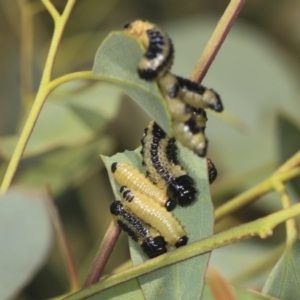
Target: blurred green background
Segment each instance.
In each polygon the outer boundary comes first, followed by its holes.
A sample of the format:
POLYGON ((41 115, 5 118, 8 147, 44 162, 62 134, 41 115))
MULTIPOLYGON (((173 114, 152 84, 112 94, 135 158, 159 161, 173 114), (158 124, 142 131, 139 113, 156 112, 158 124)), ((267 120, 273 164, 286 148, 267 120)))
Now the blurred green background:
MULTIPOLYGON (((300 110, 299 72, 300 68, 300 0, 275 1, 253 0, 247 1, 202 84, 215 89, 221 95, 226 111, 222 116, 208 113, 207 134, 210 141, 208 155, 218 168, 219 177, 212 187, 213 204, 218 205, 270 175, 280 163, 299 150, 300 110)), ((111 219, 108 209, 109 203, 114 199, 104 166, 98 154, 111 155, 126 149, 133 150, 137 147, 150 117, 117 88, 106 83, 78 80, 59 87, 50 95, 38 122, 14 181, 17 185, 44 188, 48 182, 60 214, 82 282, 111 219)), ((167 32, 172 39, 175 47, 174 74, 188 77, 228 3, 220 0, 200 1, 117 1, 78 0, 67 24, 59 49, 53 72, 54 78, 68 73, 92 68, 94 56, 102 40, 113 30, 121 30, 124 23, 138 19, 144 19, 156 23, 167 32)), ((52 19, 39 1, 28 1, 36 5, 38 13, 24 21, 19 9, 26 1, 0 0, 0 147, 1 177, 4 172, 32 100, 29 94, 22 96, 25 81, 30 92, 35 93, 38 87, 53 30, 52 19), (26 54, 21 37, 22 33, 28 43, 32 39, 32 62, 26 54), (31 66, 30 74, 21 75, 21 54, 31 66), (28 20, 32 20, 32 32, 28 31, 28 20)), ((284 241, 284 226, 280 226, 271 238, 263 241, 256 239, 240 243, 213 252, 211 264, 236 283, 260 289, 268 270, 264 273, 260 270, 251 278, 243 279, 243 271, 266 256, 284 241)), ((14 299, 42 299, 56 296, 68 292, 68 279, 55 238, 44 265, 14 299)), ((280 208, 279 196, 270 194, 256 203, 216 225, 216 231, 258 218, 280 208)), ((106 269, 106 275, 129 258, 126 235, 122 234, 106 269)), ((299 199, 299 180, 290 190, 295 200, 299 199)), ((55 0, 54 4, 61 12, 64 8, 66 1, 55 0)))

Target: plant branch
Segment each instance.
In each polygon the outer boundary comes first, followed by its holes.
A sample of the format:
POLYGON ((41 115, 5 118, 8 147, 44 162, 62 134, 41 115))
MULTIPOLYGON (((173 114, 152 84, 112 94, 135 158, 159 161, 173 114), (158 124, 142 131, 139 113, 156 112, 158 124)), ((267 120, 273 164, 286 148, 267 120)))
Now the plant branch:
POLYGON ((283 164, 276 170, 276 174, 277 173, 289 170, 295 167, 300 165, 300 151, 299 151, 295 154, 283 164))
MULTIPOLYGON (((33 105, 25 124, 20 136, 4 177, 2 184, 0 188, 0 194, 5 193, 9 187, 15 174, 17 168, 32 132, 36 123, 41 110, 51 90, 49 87, 51 75, 54 63, 55 58, 60 40, 65 26, 68 18, 76 0, 68 0, 65 8, 63 14, 59 18, 54 20, 55 22, 55 27, 52 41, 51 42, 42 77, 40 85, 33 105)), ((50 1, 43 0, 43 2, 46 6, 48 10, 51 9, 52 5, 50 1)))
MULTIPOLYGON (((263 195, 273 190, 274 189, 273 180, 272 176, 259 184, 252 188, 240 194, 219 207, 215 211, 215 221, 219 220, 227 215, 231 214, 236 211, 245 206, 253 202, 263 195)), ((284 172, 279 173, 275 173, 277 178, 282 182, 288 181, 289 180, 300 175, 300 167, 284 172)))
POLYGON ((55 23, 60 17, 60 16, 58 12, 50 0, 41 0, 44 5, 52 17, 55 23))
POLYGON ((118 239, 119 235, 121 231, 120 227, 115 223, 117 222, 112 221, 104 237, 95 257, 89 269, 89 272, 83 285, 83 288, 85 288, 99 281, 99 280, 110 255, 111 254, 118 239))
POLYGON ((74 80, 82 79, 93 80, 97 80, 101 79, 101 77, 93 75, 94 74, 90 71, 80 71, 78 72, 70 73, 57 78, 52 80, 49 85, 50 92, 51 91, 52 91, 57 87, 67 82, 74 80))
MULTIPOLYGON (((283 209, 287 209, 287 208, 291 207, 292 204, 285 186, 284 185, 281 181, 277 180, 277 178, 274 178, 273 185, 274 183, 274 189, 277 191, 281 198, 281 201, 283 209)), ((286 236, 287 234, 286 241, 287 247, 292 247, 297 236, 296 224, 295 219, 292 218, 286 221, 286 236)))
POLYGON ((32 58, 32 50, 33 40, 32 31, 33 25, 31 5, 25 0, 19 0, 18 2, 21 14, 21 73, 21 89, 22 101, 24 105, 26 101, 32 93, 32 74, 31 70, 32 58))
POLYGON ((229 31, 238 15, 244 4, 246 0, 231 0, 224 13, 218 23, 210 39, 205 48, 190 77, 191 80, 199 84, 203 79, 216 56, 229 31))
POLYGON ((63 256, 67 271, 70 284, 70 291, 73 292, 77 291, 79 288, 79 283, 76 268, 72 254, 68 243, 66 238, 59 214, 51 196, 49 195, 47 203, 48 207, 52 220, 57 237, 61 252, 63 256))
POLYGON ((79 300, 96 294, 103 290, 137 277, 164 267, 205 253, 217 248, 233 243, 237 241, 255 236, 265 238, 271 235, 274 228, 281 223, 300 214, 300 203, 289 208, 272 214, 263 218, 230 229, 188 245, 147 261, 141 264, 132 267, 120 273, 116 274, 104 279, 98 283, 87 288, 79 291, 65 298, 65 300, 79 300))

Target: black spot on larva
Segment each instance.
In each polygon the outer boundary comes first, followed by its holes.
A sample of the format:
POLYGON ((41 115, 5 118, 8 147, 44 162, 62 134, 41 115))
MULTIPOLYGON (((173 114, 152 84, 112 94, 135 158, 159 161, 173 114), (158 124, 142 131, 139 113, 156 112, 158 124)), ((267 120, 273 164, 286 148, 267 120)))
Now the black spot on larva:
POLYGON ((176 140, 174 138, 170 138, 167 144, 166 150, 167 158, 170 164, 178 165, 179 163, 177 157, 177 151, 176 140))
POLYGON ((127 186, 122 186, 120 189, 120 193, 122 194, 124 199, 130 202, 134 199, 134 195, 132 194, 131 190, 126 187, 127 186))
POLYGON ((168 199, 166 202, 165 207, 167 210, 167 211, 171 211, 175 209, 176 205, 176 201, 172 199, 168 199))
POLYGON ((185 125, 188 126, 189 130, 192 134, 196 134, 200 132, 203 129, 199 127, 196 122, 194 118, 192 117, 187 121, 186 120, 185 125))
POLYGON ((196 83, 188 79, 180 77, 181 76, 176 76, 179 86, 183 89, 185 89, 191 92, 197 93, 201 95, 206 91, 206 88, 201 85, 199 85, 196 83))
POLYGON ((137 237, 136 232, 131 229, 128 225, 128 224, 125 223, 120 220, 118 220, 117 223, 121 228, 122 229, 135 241, 137 242, 138 240, 138 235, 137 237))
POLYGON ((188 241, 188 237, 186 236, 181 237, 176 243, 175 246, 176 248, 186 245, 188 241))
POLYGON ((150 59, 155 59, 157 56, 163 52, 164 44, 165 44, 164 39, 164 38, 160 32, 159 31, 155 31, 152 29, 150 29, 146 31, 149 39, 149 46, 145 55, 146 58, 152 60, 150 59))
POLYGON ((138 67, 138 73, 140 77, 141 78, 147 80, 154 80, 158 75, 157 71, 153 69, 139 69, 138 67))
POLYGON ((142 68, 138 68, 138 73, 141 78, 147 80, 155 80, 157 77, 162 76, 167 72, 168 72, 172 64, 174 54, 174 50, 172 42, 170 38, 159 30, 153 29, 148 29, 147 33, 149 40, 149 46, 144 56, 146 59, 153 60, 157 59, 158 54, 163 54, 164 49, 168 49, 164 59, 161 62, 156 68, 148 68, 146 69, 142 68))

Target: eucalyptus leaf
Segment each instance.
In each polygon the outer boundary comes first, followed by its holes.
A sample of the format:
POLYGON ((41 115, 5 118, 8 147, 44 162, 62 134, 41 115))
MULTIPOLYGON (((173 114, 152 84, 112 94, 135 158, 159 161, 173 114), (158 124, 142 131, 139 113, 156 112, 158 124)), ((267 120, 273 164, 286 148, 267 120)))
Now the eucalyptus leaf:
MULTIPOLYGON (((139 277, 140 284, 146 299, 198 299, 201 297, 206 269, 210 254, 208 253, 189 260, 180 262, 180 263, 159 269, 154 272, 139 277)), ((211 201, 208 181, 206 160, 202 159, 195 155, 190 151, 179 145, 178 146, 179 150, 178 157, 182 165, 187 171, 190 176, 195 180, 198 193, 197 199, 193 204, 188 207, 183 208, 179 207, 175 209, 173 213, 183 226, 188 234, 189 239, 189 243, 202 239, 208 236, 212 235, 214 222, 213 215, 213 209, 211 201)), ((120 200, 119 187, 114 180, 111 174, 110 167, 113 162, 127 162, 134 166, 142 172, 144 172, 141 165, 142 158, 139 153, 140 149, 138 149, 134 152, 125 151, 124 153, 119 153, 111 157, 102 157, 109 174, 110 179, 116 198, 120 200)), ((148 259, 142 252, 137 244, 130 240, 130 251, 134 266, 148 259)), ((163 266, 163 261, 158 263, 157 267, 163 266)))
MULTIPOLYGON (((99 83, 86 86, 80 81, 65 84, 56 89, 51 95, 45 104, 24 153, 24 158, 29 158, 60 147, 69 147, 84 144, 94 138, 116 115, 118 111, 120 102, 120 91, 116 90, 112 85, 105 83, 99 83)), ((18 136, 9 136, 0 139, 0 153, 4 158, 9 159, 14 151, 18 136)))
MULTIPOLYGON (((274 300, 278 299, 258 292, 250 289, 246 289, 238 287, 232 286, 232 290, 233 289, 237 299, 240 300, 274 300)), ((206 282, 203 294, 203 298, 202 296, 201 300, 216 300, 213 296, 211 292, 208 284, 206 282)))
POLYGON ((300 258, 299 254, 300 252, 300 243, 296 238, 292 246, 287 247, 285 251, 269 275, 267 280, 263 288, 262 292, 264 293, 283 300, 294 300, 299 299, 300 291, 300 268, 299 270, 300 258))
POLYGON ((119 299, 126 300, 144 300, 145 298, 137 280, 138 279, 133 279, 123 283, 122 283, 110 289, 107 289, 85 299, 94 300, 99 300, 97 299, 106 300, 115 300, 119 299))
POLYGON ((31 280, 34 275, 40 268, 44 262, 50 249, 52 242, 52 225, 45 201, 46 195, 35 191, 22 190, 12 189, 3 196, 0 197, 0 267, 0 299, 10 299, 27 283, 31 280))
MULTIPOLYGON (((280 157, 280 164, 286 161, 298 151, 300 150, 300 124, 295 122, 292 118, 286 115, 279 115, 277 120, 278 124, 278 141, 280 157)), ((298 177, 292 180, 291 179, 291 184, 300 197, 300 177, 298 177)))
POLYGON ((97 168, 101 168, 101 163, 99 159, 98 153, 110 153, 113 144, 113 140, 103 135, 100 140, 92 142, 82 146, 74 148, 61 148, 43 155, 28 159, 22 162, 20 170, 16 179, 16 183, 32 187, 44 186, 46 183, 50 184, 51 190, 53 194, 58 194, 70 186, 74 185, 84 178, 97 168))
POLYGON ((104 80, 111 82, 123 89, 125 93, 129 95, 136 103, 142 107, 149 116, 153 119, 163 128, 165 132, 171 135, 171 125, 170 116, 165 101, 162 96, 155 81, 153 82, 148 82, 139 78, 137 72, 138 63, 140 59, 145 51, 140 43, 135 39, 127 35, 120 32, 111 32, 103 42, 97 52, 95 57, 93 69, 93 74, 104 80))

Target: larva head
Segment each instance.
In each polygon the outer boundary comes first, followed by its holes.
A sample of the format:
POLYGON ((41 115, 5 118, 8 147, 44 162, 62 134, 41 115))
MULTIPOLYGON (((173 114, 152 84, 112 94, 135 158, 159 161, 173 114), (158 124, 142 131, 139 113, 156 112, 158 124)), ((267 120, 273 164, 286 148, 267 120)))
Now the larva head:
POLYGON ((178 248, 187 244, 188 240, 188 237, 186 236, 181 236, 183 237, 179 238, 180 239, 176 242, 175 247, 178 248))
POLYGON ((118 164, 119 163, 115 162, 111 165, 111 172, 114 173, 116 171, 118 164))
POLYGON ((111 203, 110 207, 110 211, 112 215, 116 215, 116 216, 120 214, 122 212, 123 208, 123 207, 120 201, 115 201, 111 203))
POLYGON ((195 200, 196 190, 193 185, 194 183, 193 179, 187 175, 182 175, 174 180, 168 187, 167 190, 167 195, 170 199, 174 199, 180 206, 184 206, 188 205, 194 201, 195 200))
POLYGON ((204 101, 207 102, 210 108, 218 112, 222 112, 223 111, 223 107, 222 102, 218 93, 211 89, 208 89, 204 92, 203 97, 204 101))
POLYGON ((130 23, 126 23, 123 27, 124 31, 137 38, 141 41, 145 48, 148 48, 149 44, 149 39, 147 34, 147 30, 152 29, 156 26, 155 25, 149 22, 140 20, 136 20, 136 21, 130 23))
POLYGON ((167 252, 166 243, 163 237, 161 236, 157 236, 154 238, 150 237, 145 240, 141 246, 141 247, 146 254, 147 254, 149 258, 153 258, 163 254, 167 252))

